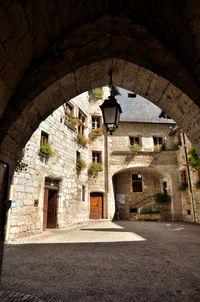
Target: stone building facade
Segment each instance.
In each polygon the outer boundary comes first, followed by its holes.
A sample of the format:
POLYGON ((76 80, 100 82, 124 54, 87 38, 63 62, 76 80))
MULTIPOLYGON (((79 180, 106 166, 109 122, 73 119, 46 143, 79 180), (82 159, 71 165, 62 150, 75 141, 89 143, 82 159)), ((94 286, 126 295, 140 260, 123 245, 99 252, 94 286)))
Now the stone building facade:
POLYGON ((39 233, 49 227, 63 228, 72 224, 82 223, 88 221, 89 213, 88 182, 87 169, 83 169, 79 172, 76 167, 77 156, 87 164, 88 158, 88 145, 83 146, 77 138, 77 132, 84 128, 84 135, 88 137, 88 92, 75 99, 70 100, 66 105, 59 108, 44 121, 40 125, 34 133, 26 145, 24 155, 23 161, 28 166, 22 171, 15 172, 11 188, 10 197, 12 204, 8 214, 7 231, 6 239, 10 240, 39 233), (39 150, 43 139, 47 139, 51 146, 53 154, 48 160, 39 150), (72 110, 71 115, 80 119, 81 125, 77 127, 65 119, 66 114, 70 114, 69 110, 72 110), (84 117, 84 123, 81 121, 84 117))
MULTIPOLYGON (((107 134, 103 126, 100 106, 109 93, 108 86, 82 94, 58 109, 43 122, 30 139, 25 148, 24 160, 28 165, 26 171, 19 171, 15 173, 11 190, 12 207, 9 211, 7 227, 7 239, 10 240, 39 233, 48 228, 62 228, 87 221, 91 219, 134 219, 143 207, 149 207, 160 212, 163 219, 193 221, 200 222, 200 190, 196 189, 195 184, 199 179, 199 174, 189 169, 185 173, 185 149, 182 134, 174 122, 157 107, 139 96, 135 99, 129 98, 132 94, 123 89, 119 89, 121 95, 117 97, 123 111, 118 129, 112 136, 107 134), (42 140, 48 139, 54 153, 48 160, 38 152, 42 140), (162 206, 156 205, 154 195, 161 192, 171 197, 171 201, 162 206), (191 185, 184 192, 179 190, 180 185, 184 176, 189 182, 188 173, 190 173, 191 185), (77 169, 77 162, 82 163, 82 169, 77 169), (176 152, 173 147, 179 143, 176 152), (82 141, 89 138, 89 143, 82 141)), ((186 137, 186 148, 190 148, 190 143, 186 137)))

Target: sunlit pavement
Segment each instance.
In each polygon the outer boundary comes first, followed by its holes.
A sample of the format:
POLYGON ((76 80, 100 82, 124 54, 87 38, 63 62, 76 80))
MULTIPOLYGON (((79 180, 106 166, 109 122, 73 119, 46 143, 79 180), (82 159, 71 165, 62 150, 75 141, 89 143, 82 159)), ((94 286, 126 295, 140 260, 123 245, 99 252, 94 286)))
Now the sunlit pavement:
POLYGON ((22 240, 16 244, 6 244, 5 251, 2 284, 4 288, 38 297, 44 301, 188 301, 200 301, 200 225, 178 223, 121 221, 115 223, 106 221, 97 224, 93 223, 85 227, 69 231, 57 230, 49 231, 31 240, 22 240))

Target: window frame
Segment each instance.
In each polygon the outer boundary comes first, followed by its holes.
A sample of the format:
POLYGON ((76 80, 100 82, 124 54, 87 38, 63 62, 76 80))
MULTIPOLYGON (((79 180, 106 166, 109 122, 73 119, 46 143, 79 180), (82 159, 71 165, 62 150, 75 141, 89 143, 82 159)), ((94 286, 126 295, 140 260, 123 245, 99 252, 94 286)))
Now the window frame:
POLYGON ((78 127, 78 134, 84 135, 85 127, 86 129, 85 125, 87 117, 85 113, 79 108, 78 109, 78 119, 80 123, 80 125, 78 127))
POLYGON ((92 130, 96 129, 100 129, 102 126, 102 121, 101 116, 93 115, 92 114, 91 119, 92 130), (94 118, 94 123, 93 121, 94 118), (99 123, 99 127, 98 125, 99 123), (94 128, 93 126, 94 124, 94 128))
POLYGON ((102 165, 102 152, 100 151, 92 150, 92 163, 101 163, 102 165), (98 156, 96 155, 99 155, 99 162, 98 160, 98 156), (96 161, 93 160, 94 158, 95 160, 96 161))
POLYGON ((71 117, 71 119, 74 115, 74 106, 73 105, 69 103, 65 103, 65 108, 64 106, 65 114, 65 115, 71 117), (71 111, 70 115, 69 112, 68 113, 67 108, 70 107, 71 111))
POLYGON ((42 130, 41 133, 40 142, 40 146, 48 144, 49 140, 49 134, 42 130))
POLYGON ((141 136, 129 136, 130 145, 132 146, 137 145, 142 146, 141 140, 141 136), (135 141, 138 140, 138 142, 135 141))
POLYGON ((143 192, 143 178, 141 174, 141 178, 138 177, 138 173, 136 174, 131 174, 132 188, 132 192, 136 193, 140 192, 139 193, 143 192), (134 190, 134 184, 136 184, 136 183, 141 185, 141 190, 138 191, 134 190), (137 176, 137 179, 133 179, 133 176, 137 176))
POLYGON ((153 138, 154 146, 163 145, 164 145, 164 142, 163 144, 164 140, 162 136, 153 136, 153 138), (159 141, 161 138, 161 144, 159 141), (156 144, 155 142, 156 139, 156 144))

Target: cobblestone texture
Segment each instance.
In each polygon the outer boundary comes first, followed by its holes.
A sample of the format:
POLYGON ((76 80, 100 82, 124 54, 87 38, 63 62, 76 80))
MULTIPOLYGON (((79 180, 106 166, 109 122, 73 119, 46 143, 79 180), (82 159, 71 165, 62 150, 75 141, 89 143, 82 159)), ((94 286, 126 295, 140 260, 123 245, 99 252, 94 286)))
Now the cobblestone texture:
POLYGON ((104 221, 103 223, 89 225, 81 229, 68 232, 60 230, 39 237, 30 243, 6 245, 5 250, 2 280, 2 285, 16 292, 20 291, 34 296, 38 296, 45 301, 66 302, 83 301, 102 302, 106 301, 115 302, 190 302, 200 302, 200 296, 200 235, 200 226, 185 223, 139 222, 121 221, 114 223, 104 221))
POLYGON ((3 302, 23 302, 21 301, 28 302, 42 302, 45 300, 41 300, 41 299, 34 296, 28 295, 30 294, 25 294, 16 292, 8 291, 9 290, 0 289, 0 301, 3 302))

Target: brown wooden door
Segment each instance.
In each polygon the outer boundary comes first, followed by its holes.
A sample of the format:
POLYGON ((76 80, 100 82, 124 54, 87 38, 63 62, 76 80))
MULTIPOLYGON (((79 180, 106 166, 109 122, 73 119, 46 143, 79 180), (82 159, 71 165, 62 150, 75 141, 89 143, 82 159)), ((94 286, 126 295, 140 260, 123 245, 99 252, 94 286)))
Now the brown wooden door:
POLYGON ((102 195, 91 195, 90 198, 90 219, 99 219, 103 218, 103 202, 102 195))
POLYGON ((49 191, 46 187, 44 193, 44 197, 43 212, 43 230, 46 230, 47 224, 47 219, 48 203, 48 199, 49 191))
POLYGON ((49 190, 48 203, 47 221, 47 228, 56 228, 56 220, 57 204, 57 191, 53 190, 49 190))

